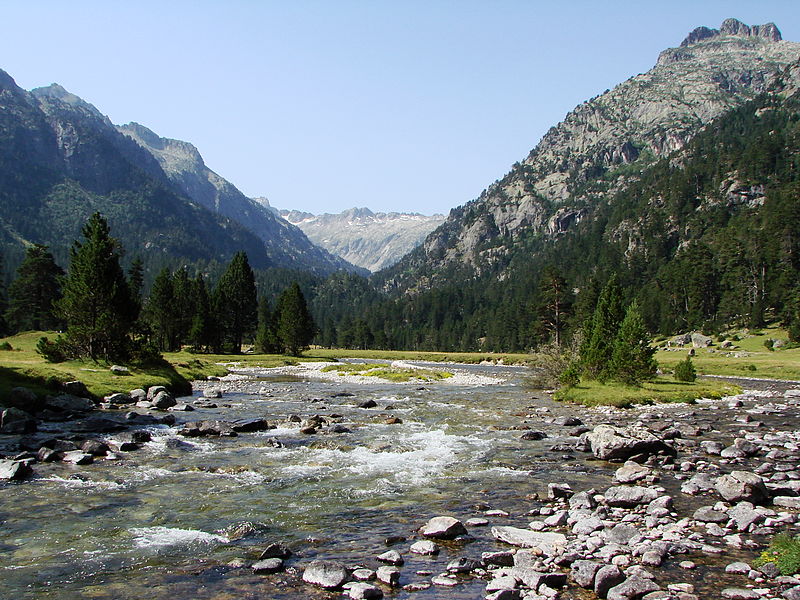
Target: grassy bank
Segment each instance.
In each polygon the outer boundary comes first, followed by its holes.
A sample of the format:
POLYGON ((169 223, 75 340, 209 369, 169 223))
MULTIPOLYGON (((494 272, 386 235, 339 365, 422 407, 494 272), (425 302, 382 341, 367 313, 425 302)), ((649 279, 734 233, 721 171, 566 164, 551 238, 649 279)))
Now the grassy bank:
MULTIPOLYGON (((786 331, 779 328, 766 328, 755 332, 741 331, 731 332, 728 338, 733 342, 733 348, 723 348, 715 339, 715 345, 709 348, 695 348, 695 355, 692 359, 698 374, 800 380, 800 348, 770 350, 763 345, 767 339, 787 339, 786 331)), ((678 362, 685 359, 687 350, 665 351, 660 349, 655 356, 663 371, 672 371, 678 362)))
POLYGON ((435 352, 403 351, 318 349, 314 348, 304 353, 304 357, 315 358, 319 360, 331 360, 341 358, 358 358, 393 361, 398 360, 406 360, 436 362, 450 362, 466 364, 478 364, 484 361, 509 365, 527 365, 531 359, 531 355, 522 353, 435 352))
POLYGON ((603 384, 596 381, 582 380, 578 386, 561 389, 553 395, 558 400, 582 404, 586 406, 602 406, 629 407, 637 403, 692 402, 700 398, 718 398, 738 393, 742 390, 737 386, 717 381, 678 382, 669 377, 660 377, 654 380, 643 383, 641 387, 633 387, 615 383, 603 384))

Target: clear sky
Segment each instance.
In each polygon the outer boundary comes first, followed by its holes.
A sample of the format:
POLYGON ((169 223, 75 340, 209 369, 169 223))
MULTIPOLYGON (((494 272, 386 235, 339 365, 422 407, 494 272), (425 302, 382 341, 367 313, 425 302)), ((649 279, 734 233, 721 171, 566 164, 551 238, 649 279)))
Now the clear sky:
POLYGON ((56 82, 90 102, 118 124, 137 121, 163 136, 186 140, 198 147, 208 166, 251 196, 267 196, 275 207, 334 213, 357 205, 384 211, 445 212, 470 200, 527 155, 544 133, 579 103, 654 65, 660 50, 677 45, 696 26, 718 27, 724 18, 735 17, 750 25, 774 21, 787 39, 800 42, 800 12, 796 1, 676 0, 658 2, 462 0, 286 0, 282 2, 236 0, 98 1, 6 0, 1 3, 4 28, 0 41, 0 65, 26 90, 56 82))

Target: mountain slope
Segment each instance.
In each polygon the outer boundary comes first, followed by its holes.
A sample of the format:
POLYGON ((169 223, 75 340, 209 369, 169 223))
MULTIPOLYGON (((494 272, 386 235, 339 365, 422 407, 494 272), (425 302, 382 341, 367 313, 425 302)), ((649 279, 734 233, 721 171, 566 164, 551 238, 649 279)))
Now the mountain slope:
POLYGON ((319 274, 327 274, 337 270, 360 271, 346 261, 312 244, 302 231, 274 214, 265 207, 242 194, 235 186, 207 167, 196 147, 187 142, 160 137, 149 129, 137 123, 130 123, 116 128, 130 138, 154 157, 170 181, 184 194, 197 203, 212 211, 237 221, 255 234, 263 241, 269 255, 276 265, 313 271, 319 274))
POLYGON ((445 222, 427 238, 424 244, 393 267, 380 274, 378 281, 388 289, 421 289, 443 283, 454 271, 464 276, 491 271, 503 273, 517 252, 526 252, 536 240, 553 240, 591 215, 592 208, 608 194, 625 187, 627 179, 658 158, 684 146, 706 124, 723 113, 777 86, 785 69, 800 58, 800 44, 784 41, 774 24, 751 27, 729 18, 718 31, 702 27, 693 31, 679 47, 663 51, 651 71, 633 77, 605 93, 578 106, 563 121, 551 129, 524 160, 514 165, 510 172, 483 192, 479 198, 452 211, 445 222))
POLYGON ((329 214, 315 215, 298 211, 280 210, 281 216, 298 227, 316 244, 354 264, 374 272, 390 266, 420 244, 428 234, 444 221, 444 215, 427 216, 414 213, 374 213, 366 208, 354 208, 337 214, 329 214))

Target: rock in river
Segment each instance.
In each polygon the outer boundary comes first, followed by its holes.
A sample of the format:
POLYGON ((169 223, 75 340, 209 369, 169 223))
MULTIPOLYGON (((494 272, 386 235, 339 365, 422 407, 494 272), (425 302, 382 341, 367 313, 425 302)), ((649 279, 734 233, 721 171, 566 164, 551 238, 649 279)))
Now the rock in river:
POLYGON ((527 548, 534 548, 538 549, 545 555, 551 556, 566 545, 568 539, 563 534, 555 533, 538 532, 509 526, 496 526, 491 529, 492 535, 499 540, 512 545, 527 548))
POLYGON ((641 427, 633 427, 621 428, 604 424, 596 426, 592 432, 586 434, 586 438, 594 455, 601 460, 624 460, 637 455, 646 455, 665 454, 674 456, 676 452, 673 447, 650 431, 641 427))
POLYGON ((466 529, 462 522, 454 518, 445 516, 433 517, 426 525, 421 528, 420 532, 423 536, 427 537, 443 539, 451 539, 467 533, 466 529))
POLYGON ((722 476, 716 481, 715 488, 722 498, 729 502, 749 501, 755 504, 762 503, 769 498, 769 493, 762 478, 756 474, 744 471, 733 471, 732 473, 722 476))
POLYGON ((305 569, 302 577, 304 582, 320 586, 327 589, 333 589, 341 587, 346 581, 348 577, 348 571, 344 566, 334 561, 318 560, 313 560, 305 569))

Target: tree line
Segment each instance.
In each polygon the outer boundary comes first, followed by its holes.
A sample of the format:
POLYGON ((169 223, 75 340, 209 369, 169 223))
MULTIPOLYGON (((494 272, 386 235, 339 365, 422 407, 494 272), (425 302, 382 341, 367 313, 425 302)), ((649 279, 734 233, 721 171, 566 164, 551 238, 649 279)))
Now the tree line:
POLYGON ((56 263, 47 246, 38 244, 29 247, 9 290, 3 325, 9 331, 64 329, 55 341, 43 337, 37 348, 49 360, 56 361, 79 357, 110 361, 130 359, 148 360, 158 358, 161 351, 176 351, 185 346, 196 352, 240 353, 244 344, 253 342, 258 352, 279 352, 297 355, 310 344, 317 330, 299 285, 294 283, 283 289, 273 310, 264 296, 259 300, 253 271, 244 252, 236 253, 213 288, 209 287, 203 274, 190 275, 185 267, 174 270, 165 267, 154 278, 149 295, 142 297, 144 270, 141 260, 135 258, 126 274, 120 263, 123 248, 111 235, 107 221, 96 212, 82 228, 83 240, 75 241, 70 251, 68 271, 64 272, 56 263))

